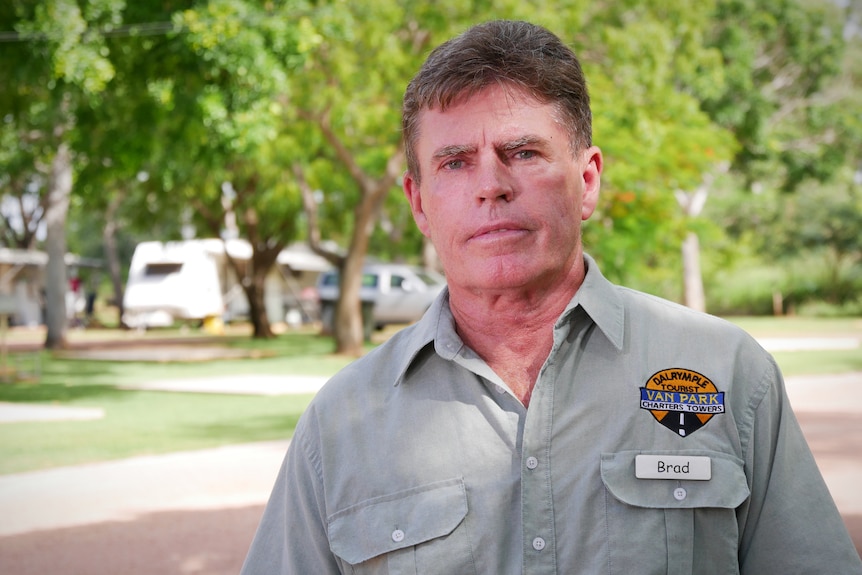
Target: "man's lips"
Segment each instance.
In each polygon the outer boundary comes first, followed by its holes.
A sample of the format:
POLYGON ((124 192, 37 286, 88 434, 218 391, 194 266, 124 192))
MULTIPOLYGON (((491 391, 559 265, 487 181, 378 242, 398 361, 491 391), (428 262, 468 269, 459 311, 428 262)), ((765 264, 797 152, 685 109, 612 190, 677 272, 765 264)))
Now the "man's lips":
POLYGON ((523 226, 514 222, 502 222, 483 226, 476 230, 470 238, 471 240, 482 239, 493 239, 499 237, 501 238, 507 235, 518 234, 528 230, 523 226))

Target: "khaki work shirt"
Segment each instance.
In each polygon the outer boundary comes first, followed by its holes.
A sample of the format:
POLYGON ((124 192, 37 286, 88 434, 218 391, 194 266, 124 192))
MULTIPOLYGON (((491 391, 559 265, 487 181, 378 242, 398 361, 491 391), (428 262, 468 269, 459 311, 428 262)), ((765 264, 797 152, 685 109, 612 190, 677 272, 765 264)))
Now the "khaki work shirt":
POLYGON ((554 327, 554 346, 540 373, 528 410, 510 393, 505 383, 457 337, 445 292, 421 320, 339 373, 319 392, 300 421, 242 572, 246 575, 403 574, 622 574, 862 574, 862 565, 792 413, 776 363, 751 337, 725 321, 607 282, 589 256, 587 278, 554 327))

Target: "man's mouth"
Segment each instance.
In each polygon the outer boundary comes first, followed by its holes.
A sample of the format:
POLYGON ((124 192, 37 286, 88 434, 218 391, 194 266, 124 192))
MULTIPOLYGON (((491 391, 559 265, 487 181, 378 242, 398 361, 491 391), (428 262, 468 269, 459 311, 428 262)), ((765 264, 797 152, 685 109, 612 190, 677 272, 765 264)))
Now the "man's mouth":
POLYGON ((475 231, 471 239, 488 239, 501 236, 518 234, 527 230, 523 227, 518 225, 508 224, 496 225, 484 226, 475 231))

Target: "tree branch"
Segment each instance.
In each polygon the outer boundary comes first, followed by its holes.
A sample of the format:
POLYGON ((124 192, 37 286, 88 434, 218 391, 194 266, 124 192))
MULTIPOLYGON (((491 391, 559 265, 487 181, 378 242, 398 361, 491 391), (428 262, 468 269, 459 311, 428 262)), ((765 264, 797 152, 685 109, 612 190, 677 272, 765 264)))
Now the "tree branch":
POLYGON ((337 267, 341 267, 345 258, 340 254, 325 248, 322 244, 319 224, 317 204, 314 199, 314 193, 305 176, 304 171, 299 163, 293 163, 293 172, 300 190, 303 202, 303 209, 306 216, 308 236, 308 244, 312 252, 322 257, 337 267))
POLYGON ((190 202, 194 208, 200 215, 206 224, 215 235, 218 235, 220 230, 222 217, 216 215, 201 201, 196 197, 190 198, 190 202))
POLYGON ((332 128, 330 111, 326 110, 322 115, 317 118, 317 122, 325 138, 334 149, 339 160, 348 170, 351 176, 358 185, 360 189, 360 193, 363 197, 369 194, 373 193, 374 186, 373 182, 358 164, 353 155, 344 143, 338 136, 332 128))

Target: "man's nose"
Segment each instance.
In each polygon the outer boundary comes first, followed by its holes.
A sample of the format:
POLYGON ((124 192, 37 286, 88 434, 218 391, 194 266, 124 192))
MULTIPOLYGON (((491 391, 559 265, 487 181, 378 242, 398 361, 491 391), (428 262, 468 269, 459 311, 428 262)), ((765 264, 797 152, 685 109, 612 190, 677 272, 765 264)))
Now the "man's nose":
POLYGON ((477 198, 480 202, 501 200, 508 203, 514 199, 514 187, 505 165, 496 158, 481 163, 479 171, 479 179, 477 189, 477 198))

